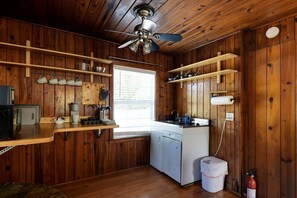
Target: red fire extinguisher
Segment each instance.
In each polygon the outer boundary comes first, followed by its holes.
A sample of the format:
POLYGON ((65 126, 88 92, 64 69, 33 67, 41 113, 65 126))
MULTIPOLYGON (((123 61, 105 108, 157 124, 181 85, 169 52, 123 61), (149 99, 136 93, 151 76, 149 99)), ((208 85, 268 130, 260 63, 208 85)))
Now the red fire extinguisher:
POLYGON ((247 177, 246 186, 247 184, 247 198, 256 198, 256 182, 254 178, 254 174, 249 174, 247 177))

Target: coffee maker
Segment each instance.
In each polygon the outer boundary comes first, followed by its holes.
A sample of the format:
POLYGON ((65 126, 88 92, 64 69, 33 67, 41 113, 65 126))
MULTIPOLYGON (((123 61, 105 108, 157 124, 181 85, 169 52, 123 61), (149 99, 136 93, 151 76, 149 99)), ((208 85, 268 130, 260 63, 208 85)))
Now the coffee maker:
POLYGON ((71 118, 71 123, 74 124, 78 124, 79 122, 79 113, 80 107, 78 103, 71 103, 71 114, 70 112, 71 118))

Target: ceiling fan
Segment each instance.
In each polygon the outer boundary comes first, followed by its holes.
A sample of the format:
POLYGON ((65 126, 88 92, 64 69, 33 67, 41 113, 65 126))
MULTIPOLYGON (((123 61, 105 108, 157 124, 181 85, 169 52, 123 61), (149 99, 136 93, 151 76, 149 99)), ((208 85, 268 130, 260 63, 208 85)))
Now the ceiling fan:
POLYGON ((135 36, 136 38, 128 41, 118 47, 119 48, 129 47, 133 52, 137 52, 139 51, 143 53, 144 54, 148 54, 151 52, 159 50, 159 46, 154 42, 152 38, 153 38, 164 41, 178 42, 178 41, 182 40, 182 35, 178 34, 153 33, 156 27, 156 23, 148 19, 153 16, 155 11, 152 7, 146 4, 142 4, 134 7, 133 11, 133 15, 137 17, 140 17, 142 21, 141 24, 136 25, 134 29, 134 33, 129 33, 113 30, 105 30, 107 31, 116 33, 120 33, 132 36, 135 36))

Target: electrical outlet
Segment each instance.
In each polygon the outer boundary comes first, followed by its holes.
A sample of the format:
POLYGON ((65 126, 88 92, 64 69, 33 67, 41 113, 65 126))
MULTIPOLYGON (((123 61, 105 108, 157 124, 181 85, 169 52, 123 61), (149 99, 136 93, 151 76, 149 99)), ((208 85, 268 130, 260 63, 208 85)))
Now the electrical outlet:
POLYGON ((226 120, 230 121, 234 121, 234 113, 226 113, 226 120))

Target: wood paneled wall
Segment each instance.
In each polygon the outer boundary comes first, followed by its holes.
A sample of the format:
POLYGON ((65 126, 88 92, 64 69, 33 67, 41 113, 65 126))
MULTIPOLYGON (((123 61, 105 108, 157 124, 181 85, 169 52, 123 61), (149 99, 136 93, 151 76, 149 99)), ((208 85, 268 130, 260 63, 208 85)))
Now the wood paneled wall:
MULTIPOLYGON (((149 138, 134 138, 122 140, 112 140, 112 131, 105 130, 99 138, 91 131, 71 133, 68 140, 64 140, 63 134, 56 134, 54 142, 45 144, 19 146, 0 156, 0 183, 7 182, 35 182, 47 184, 56 184, 91 177, 146 164, 149 162, 149 138)), ((156 116, 170 113, 172 106, 171 96, 172 92, 172 87, 165 85, 166 71, 172 67, 172 57, 163 54, 155 53, 144 56, 133 53, 128 49, 118 49, 117 45, 76 34, 0 17, 0 41, 25 45, 26 40, 30 40, 32 46, 75 53, 89 56, 92 51, 95 57, 104 58, 111 56, 160 64, 162 67, 137 64, 137 67, 155 70, 157 74, 157 89, 156 104, 156 116)), ((40 104, 43 117, 62 115, 69 116, 69 102, 81 102, 81 87, 52 85, 47 84, 41 85, 36 82, 41 73, 45 74, 48 79, 54 75, 61 75, 67 79, 78 76, 84 81, 90 82, 89 75, 34 69, 31 70, 31 78, 25 78, 25 69, 21 67, 10 67, 0 64, 0 85, 12 85, 15 89, 15 104, 40 104)), ((34 64, 48 65, 58 67, 75 68, 78 62, 83 61, 72 58, 47 54, 33 53, 30 61, 34 64)), ((10 61, 25 62, 25 52, 17 49, 0 47, 0 59, 10 61)), ((106 83, 107 87, 112 91, 112 78, 100 77, 96 76, 93 81, 100 83, 106 83)), ((80 115, 90 116, 94 114, 93 107, 80 105, 80 115)), ((112 105, 112 93, 107 104, 112 105)), ((112 67, 107 67, 107 72, 112 73, 112 67)), ((117 64, 129 65, 126 61, 117 64)))
MULTIPOLYGON (((225 53, 234 53, 240 56, 236 58, 222 62, 222 69, 237 69, 239 72, 221 77, 221 84, 216 84, 217 77, 207 78, 201 80, 184 83, 181 89, 180 84, 176 84, 176 95, 173 97, 177 99, 174 105, 178 112, 183 115, 186 114, 196 117, 211 119, 210 136, 210 155, 214 155, 219 144, 220 136, 224 121, 226 117, 226 112, 234 113, 235 122, 227 121, 222 143, 222 145, 217 157, 227 161, 229 173, 226 179, 227 188, 235 192, 240 192, 241 186, 241 169, 242 161, 241 156, 243 156, 241 140, 242 133, 241 126, 241 107, 240 103, 241 97, 241 83, 242 67, 241 58, 243 41, 242 43, 242 34, 239 33, 218 41, 197 49, 175 57, 174 63, 177 68, 182 64, 185 65, 216 56, 218 52, 225 53), (213 91, 218 91, 221 90, 225 90, 230 91, 226 94, 235 96, 236 101, 233 105, 219 106, 214 106, 210 104, 211 94, 208 92, 213 91)), ((198 68, 202 74, 217 71, 217 64, 213 64, 198 68)))
POLYGON ((246 90, 247 106, 245 114, 246 134, 245 138, 246 142, 246 157, 245 161, 246 169, 256 168, 257 193, 257 197, 297 197, 296 166, 296 97, 296 44, 297 32, 296 17, 289 17, 287 18, 267 25, 252 31, 247 32, 245 36, 246 44, 246 65, 245 72, 246 80, 245 84, 246 90), (276 26, 280 28, 280 34, 276 37, 272 39, 266 39, 265 34, 266 30, 272 26, 276 26))

